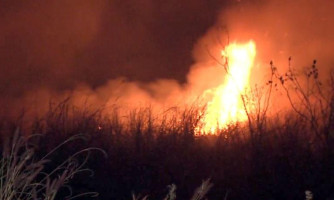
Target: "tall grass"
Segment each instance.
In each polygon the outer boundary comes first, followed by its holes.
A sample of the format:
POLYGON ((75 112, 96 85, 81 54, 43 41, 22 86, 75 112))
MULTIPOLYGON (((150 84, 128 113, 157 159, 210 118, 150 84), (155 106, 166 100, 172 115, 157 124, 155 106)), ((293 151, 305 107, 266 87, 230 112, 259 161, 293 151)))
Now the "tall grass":
MULTIPOLYGON (((334 195, 334 154, 333 136, 334 113, 333 98, 334 84, 331 78, 327 87, 319 81, 315 64, 310 67, 311 71, 301 78, 292 70, 280 74, 272 62, 272 76, 268 82, 268 89, 262 96, 255 91, 254 96, 244 98, 245 103, 250 100, 254 102, 252 112, 248 112, 248 122, 232 124, 227 128, 218 131, 216 135, 206 136, 195 136, 195 129, 199 124, 203 108, 194 106, 182 109, 173 108, 156 116, 150 108, 138 108, 125 115, 116 108, 107 117, 102 110, 94 111, 74 107, 67 100, 51 107, 41 119, 33 121, 28 127, 22 130, 23 136, 38 133, 44 136, 34 141, 37 151, 33 154, 40 159, 63 141, 78 134, 84 135, 86 140, 79 142, 72 141, 58 150, 53 156, 53 162, 47 170, 60 164, 64 157, 69 157, 82 149, 94 146, 105 150, 108 155, 108 160, 98 155, 85 160, 86 166, 95 171, 95 178, 91 179, 85 175, 74 177, 71 181, 72 190, 79 193, 83 190, 94 190, 100 193, 100 199, 125 199, 138 198, 130 194, 142 194, 150 199, 165 199, 167 194, 174 187, 166 188, 166 185, 176 184, 178 188, 177 199, 192 199, 197 183, 208 178, 215 184, 206 195, 209 199, 224 199, 227 193, 227 199, 305 199, 305 191, 311 191, 315 199, 325 199, 334 195), (292 109, 273 116, 268 115, 268 103, 272 97, 272 92, 277 89, 283 91, 292 109), (253 101, 254 99, 262 97, 262 101, 253 101)), ((0 135, 9 135, 20 122, 16 121, 0 125, 0 135)), ((53 184, 50 178, 50 182, 43 182, 45 194, 45 186, 58 188, 58 181, 53 184)), ((70 178, 68 170, 64 177, 70 178)), ((174 199, 173 191, 169 198, 174 199)))
POLYGON ((72 141, 82 139, 82 135, 76 135, 69 138, 65 141, 57 146, 39 159, 36 155, 36 149, 29 140, 41 136, 31 135, 27 138, 20 136, 20 130, 16 129, 15 133, 10 138, 6 138, 0 158, 0 199, 5 200, 37 200, 41 199, 48 200, 58 199, 60 198, 58 194, 65 189, 67 190, 67 195, 62 198, 65 199, 73 199, 87 195, 93 197, 99 194, 95 192, 86 192, 78 194, 73 194, 70 186, 68 185, 71 179, 78 174, 90 170, 84 167, 85 163, 87 162, 88 156, 86 156, 83 162, 80 161, 79 156, 84 153, 94 150, 102 151, 100 149, 90 148, 83 149, 72 155, 65 155, 69 157, 63 159, 61 163, 46 170, 47 165, 51 163, 52 154, 56 152, 64 145, 72 141))

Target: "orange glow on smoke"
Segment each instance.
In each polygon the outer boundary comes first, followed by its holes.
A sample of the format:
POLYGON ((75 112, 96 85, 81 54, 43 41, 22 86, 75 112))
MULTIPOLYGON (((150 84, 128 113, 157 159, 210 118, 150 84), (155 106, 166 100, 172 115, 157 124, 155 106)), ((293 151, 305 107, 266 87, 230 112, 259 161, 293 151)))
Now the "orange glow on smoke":
POLYGON ((227 127, 228 124, 247 120, 247 116, 245 111, 243 102, 241 96, 245 91, 246 88, 249 84, 250 73, 253 65, 256 53, 256 47, 254 41, 249 41, 248 43, 242 44, 233 43, 227 46, 222 52, 222 56, 224 60, 224 66, 227 72, 223 83, 216 88, 205 91, 205 94, 210 94, 211 98, 207 105, 207 107, 201 122, 201 126, 196 128, 197 130, 197 134, 215 134, 219 130, 227 127))

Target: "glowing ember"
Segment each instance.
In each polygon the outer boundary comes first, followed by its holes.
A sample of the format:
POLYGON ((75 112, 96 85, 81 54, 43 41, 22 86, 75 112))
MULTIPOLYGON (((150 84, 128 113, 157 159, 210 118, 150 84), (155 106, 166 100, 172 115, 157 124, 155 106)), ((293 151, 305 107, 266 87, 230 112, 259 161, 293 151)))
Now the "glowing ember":
POLYGON ((224 82, 215 89, 211 89, 205 92, 212 94, 212 98, 210 102, 208 102, 206 111, 201 122, 202 126, 197 128, 197 134, 213 134, 220 129, 226 128, 228 124, 240 121, 246 121, 247 117, 241 96, 249 82, 250 71, 251 71, 256 53, 255 43, 250 40, 247 44, 241 44, 233 43, 227 46, 223 52, 222 50, 222 55, 226 60, 226 66, 227 73, 224 82))

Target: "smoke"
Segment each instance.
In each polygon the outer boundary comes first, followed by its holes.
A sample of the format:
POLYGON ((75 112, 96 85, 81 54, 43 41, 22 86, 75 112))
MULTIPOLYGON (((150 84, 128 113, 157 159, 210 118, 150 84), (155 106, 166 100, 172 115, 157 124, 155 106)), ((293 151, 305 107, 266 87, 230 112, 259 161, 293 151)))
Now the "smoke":
MULTIPOLYGON (((334 2, 330 1, 303 0, 289 1, 290 0, 276 1, 272 0, 265 3, 260 2, 256 4, 240 4, 232 9, 227 10, 221 14, 217 24, 220 26, 225 25, 229 32, 230 40, 244 41, 250 38, 256 42, 257 48, 257 62, 252 72, 251 79, 251 85, 263 85, 268 80, 271 72, 269 62, 273 61, 274 65, 282 75, 286 72, 289 66, 289 57, 291 57, 291 66, 302 83, 301 77, 305 76, 305 72, 311 68, 313 60, 317 60, 317 67, 319 70, 319 78, 322 83, 328 84, 329 75, 333 69, 334 60, 333 56, 334 46, 334 13, 331 11, 334 6, 334 2)), ((273 92, 272 103, 276 109, 292 108, 283 90, 278 90, 273 92)), ((297 104, 301 101, 295 101, 297 104)))
POLYGON ((213 24, 220 6, 226 5, 221 2, 217 8, 217 0, 205 2, 198 0, 185 0, 181 2, 177 0, 166 1, 145 0, 141 1, 131 0, 124 1, 116 0, 76 0, 72 1, 60 0, 25 2, 24 1, 0 1, 0 91, 2 107, 0 111, 9 112, 14 108, 30 105, 32 99, 43 101, 49 98, 61 97, 69 93, 75 93, 83 87, 95 94, 96 98, 110 96, 114 92, 108 91, 102 95, 98 94, 101 88, 115 89, 109 84, 126 77, 134 88, 150 90, 146 96, 158 96, 151 93, 157 88, 143 84, 155 81, 164 86, 166 82, 176 83, 185 82, 185 76, 192 62, 191 51, 194 42, 213 24), (159 79, 172 79, 177 80, 165 81, 159 79))
MULTIPOLYGON (((227 29, 229 30, 231 36, 231 40, 246 40, 249 38, 255 39, 258 50, 257 58, 259 63, 257 72, 262 75, 263 68, 268 66, 271 59, 276 66, 285 69, 288 65, 288 57, 292 57, 292 66, 300 70, 304 67, 311 66, 314 59, 318 59, 318 67, 325 75, 328 69, 332 68, 334 61, 332 54, 334 47, 334 23, 332 19, 334 19, 334 14, 332 10, 334 2, 330 1, 300 0, 292 1, 285 0, 281 1, 269 1, 264 4, 241 4, 235 8, 222 13, 219 19, 219 24, 224 24, 228 21, 227 29)), ((252 78, 259 78, 255 76, 252 78)))
POLYGON ((70 96, 72 103, 77 105, 88 104, 94 107, 111 106, 116 103, 132 107, 150 105, 162 108, 189 103, 201 95, 207 89, 216 87, 224 80, 225 71, 218 62, 221 50, 231 41, 245 42, 251 39, 255 41, 257 46, 257 61, 252 73, 252 85, 265 82, 270 71, 269 61, 273 60, 276 66, 287 69, 288 57, 292 56, 293 66, 299 69, 312 64, 313 59, 317 59, 320 71, 326 73, 334 62, 332 56, 334 45, 334 14, 331 10, 334 6, 334 2, 310 0, 282 1, 233 1, 223 2, 216 0, 205 2, 198 0, 185 0, 181 2, 177 0, 163 2, 150 0, 137 1, 133 0, 121 1, 115 0, 111 1, 101 0, 95 1, 85 0, 71 1, 60 0, 56 1, 34 1, 34 3, 18 3, 14 1, 4 1, 0 3, 0 42, 0 68, 5 73, 0 73, 0 85, 1 103, 6 106, 1 109, 7 114, 18 111, 21 106, 40 112, 46 110, 49 99, 60 100, 70 96))

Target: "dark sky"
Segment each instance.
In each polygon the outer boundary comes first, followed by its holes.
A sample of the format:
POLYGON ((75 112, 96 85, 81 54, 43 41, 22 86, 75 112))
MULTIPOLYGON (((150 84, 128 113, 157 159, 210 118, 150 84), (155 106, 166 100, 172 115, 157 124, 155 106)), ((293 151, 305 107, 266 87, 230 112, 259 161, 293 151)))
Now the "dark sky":
POLYGON ((192 63, 192 50, 195 43, 216 20, 218 13, 229 4, 238 2, 236 1, 216 0, 111 0, 36 0, 32 1, 16 0, 0 0, 0 96, 20 96, 26 92, 42 86, 58 90, 73 88, 77 84, 83 82, 94 87, 105 84, 107 80, 122 76, 126 77, 131 80, 151 81, 161 78, 172 78, 184 83, 189 68, 192 63))

